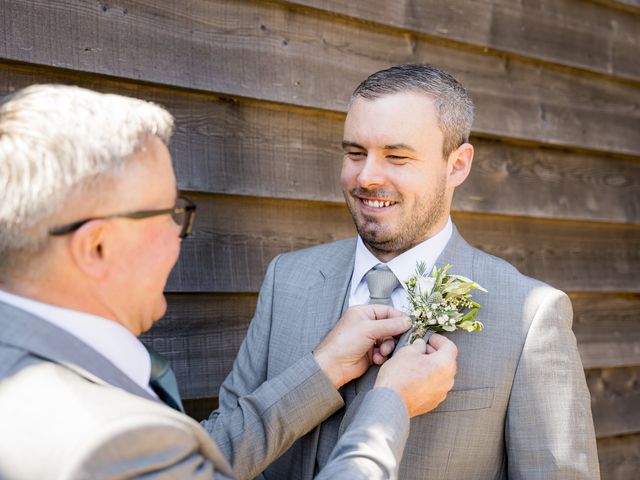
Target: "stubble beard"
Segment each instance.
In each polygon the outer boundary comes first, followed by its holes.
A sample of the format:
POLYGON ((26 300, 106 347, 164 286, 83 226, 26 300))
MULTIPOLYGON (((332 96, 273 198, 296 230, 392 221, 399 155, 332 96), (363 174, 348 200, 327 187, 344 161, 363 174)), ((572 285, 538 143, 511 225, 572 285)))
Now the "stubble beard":
MULTIPOLYGON (((448 212, 445 194, 445 186, 443 182, 438 186, 438 190, 428 197, 420 197, 411 212, 403 211, 394 228, 380 223, 373 217, 369 217, 357 211, 355 204, 358 200, 350 194, 344 193, 348 197, 346 202, 351 214, 359 235, 372 253, 378 257, 391 259, 397 256, 437 233, 433 230, 448 212)), ((400 197, 400 207, 403 203, 400 197)))

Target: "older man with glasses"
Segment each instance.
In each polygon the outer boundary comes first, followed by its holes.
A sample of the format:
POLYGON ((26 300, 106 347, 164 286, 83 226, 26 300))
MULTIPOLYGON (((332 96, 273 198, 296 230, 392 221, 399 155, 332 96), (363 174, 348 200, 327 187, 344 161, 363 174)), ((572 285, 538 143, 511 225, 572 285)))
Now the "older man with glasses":
POLYGON ((317 348, 279 376, 268 381, 239 401, 239 407, 218 419, 216 432, 224 432, 224 425, 243 426, 241 435, 223 435, 216 440, 199 424, 184 415, 175 377, 166 362, 141 344, 137 338, 167 311, 163 290, 168 276, 178 257, 182 240, 192 232, 196 206, 178 193, 168 145, 174 119, 164 109, 144 101, 60 85, 36 85, 17 92, 0 102, 0 426, 0 479, 252 478, 290 447, 292 443, 344 405, 337 388, 364 373, 371 363, 383 364, 376 383, 335 448, 330 464, 319 475, 324 478, 394 478, 408 433, 409 417, 434 409, 454 383, 456 346, 437 334, 428 343, 420 340, 386 360, 394 345, 388 338, 408 330, 407 318, 388 306, 370 305, 348 310, 317 348))

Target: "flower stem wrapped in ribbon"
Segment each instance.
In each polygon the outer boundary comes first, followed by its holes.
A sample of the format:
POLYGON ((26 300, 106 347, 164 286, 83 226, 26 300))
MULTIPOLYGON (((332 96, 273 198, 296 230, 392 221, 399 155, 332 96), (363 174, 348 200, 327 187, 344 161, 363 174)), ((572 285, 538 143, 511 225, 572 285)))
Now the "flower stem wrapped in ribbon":
POLYGON ((410 335, 409 343, 413 343, 416 339, 424 337, 429 330, 435 333, 452 332, 460 328, 469 332, 483 330, 483 323, 474 319, 481 305, 471 299, 471 291, 475 289, 486 292, 484 288, 470 279, 462 276, 447 273, 452 265, 447 265, 439 269, 434 266, 431 275, 427 274, 425 262, 418 262, 415 274, 406 281, 410 305, 410 319, 415 331, 410 335))

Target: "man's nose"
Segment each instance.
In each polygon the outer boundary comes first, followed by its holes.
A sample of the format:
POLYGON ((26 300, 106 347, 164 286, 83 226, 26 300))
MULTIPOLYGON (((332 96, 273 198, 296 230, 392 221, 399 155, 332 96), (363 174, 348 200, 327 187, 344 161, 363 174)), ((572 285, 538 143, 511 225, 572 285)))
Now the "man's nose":
POLYGON ((377 155, 372 153, 369 153, 363 163, 360 171, 358 175, 358 180, 359 186, 369 188, 385 184, 384 159, 377 155))

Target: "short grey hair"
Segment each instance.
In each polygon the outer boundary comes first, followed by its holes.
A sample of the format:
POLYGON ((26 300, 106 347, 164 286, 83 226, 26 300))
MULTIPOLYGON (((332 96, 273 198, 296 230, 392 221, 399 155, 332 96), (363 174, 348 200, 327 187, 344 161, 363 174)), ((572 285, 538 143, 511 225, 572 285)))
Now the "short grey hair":
POLYGON ((391 94, 411 91, 424 92, 433 98, 438 116, 438 123, 444 137, 443 154, 446 159, 452 151, 469 140, 474 114, 473 102, 464 88, 452 75, 431 65, 425 64, 402 64, 374 73, 361 83, 352 94, 349 107, 358 96, 367 99, 374 99, 391 94))
POLYGON ((42 251, 47 244, 51 223, 60 214, 71 194, 94 188, 122 172, 129 157, 143 146, 149 135, 157 136, 167 145, 173 131, 173 117, 164 109, 152 103, 118 95, 104 94, 73 86, 57 85, 32 85, 6 97, 0 103, 0 232, 0 280, 5 279, 18 267, 25 267, 25 260, 42 251))

